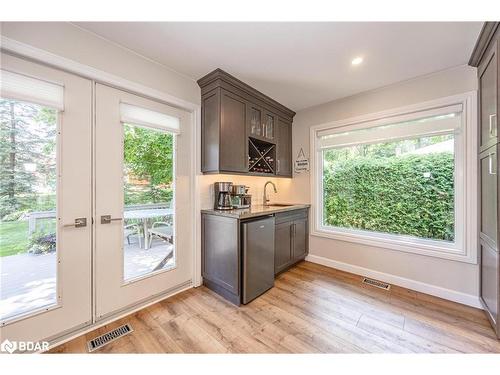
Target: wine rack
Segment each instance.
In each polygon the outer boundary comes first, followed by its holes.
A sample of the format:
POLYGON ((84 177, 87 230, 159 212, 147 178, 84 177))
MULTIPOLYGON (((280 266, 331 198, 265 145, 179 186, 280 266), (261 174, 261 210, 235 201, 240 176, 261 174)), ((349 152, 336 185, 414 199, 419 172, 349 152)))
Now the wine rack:
POLYGON ((249 138, 248 157, 249 168, 249 172, 253 173, 264 174, 275 174, 275 170, 276 148, 275 144, 270 143, 253 138, 249 138))

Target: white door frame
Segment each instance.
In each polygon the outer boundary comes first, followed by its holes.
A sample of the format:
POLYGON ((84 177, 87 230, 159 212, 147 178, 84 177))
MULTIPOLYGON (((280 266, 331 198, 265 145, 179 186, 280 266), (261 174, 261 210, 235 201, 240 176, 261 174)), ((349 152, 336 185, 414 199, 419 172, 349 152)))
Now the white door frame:
MULTIPOLYGON (((193 239, 193 281, 192 286, 196 287, 201 285, 202 281, 201 272, 201 224, 199 218, 199 214, 201 206, 200 197, 198 193, 199 179, 201 168, 201 105, 188 101, 166 92, 154 89, 144 85, 55 54, 1 35, 0 42, 0 51, 31 59, 39 63, 63 70, 90 79, 95 82, 110 85, 129 92, 159 101, 190 112, 192 125, 194 130, 191 142, 196 156, 192 159, 191 172, 192 198, 194 202, 192 212, 193 219, 192 231, 195 235, 193 239)), ((102 321, 97 324, 93 320, 92 323, 72 332, 63 332, 58 336, 51 338, 51 347, 62 343, 121 317, 155 303, 187 288, 171 290, 167 295, 155 296, 149 301, 145 301, 139 305, 132 307, 125 312, 121 312, 102 321)))

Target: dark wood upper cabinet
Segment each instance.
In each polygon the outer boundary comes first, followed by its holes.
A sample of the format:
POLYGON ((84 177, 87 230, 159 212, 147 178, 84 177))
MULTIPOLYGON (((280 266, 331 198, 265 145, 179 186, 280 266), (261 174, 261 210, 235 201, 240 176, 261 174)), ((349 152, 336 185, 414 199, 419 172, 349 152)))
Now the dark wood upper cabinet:
POLYGON ((277 176, 292 177, 292 128, 291 123, 279 117, 276 128, 277 148, 277 165, 276 172, 277 176))
POLYGON ((247 105, 244 99, 221 88, 221 121, 220 132, 219 159, 219 167, 221 171, 244 172, 248 171, 247 160, 247 140, 245 132, 247 113, 247 105))
POLYGON ((291 164, 292 136, 292 123, 295 112, 291 110, 218 68, 199 80, 198 83, 201 89, 202 117, 201 115, 202 157, 201 167, 203 173, 227 173, 292 177, 291 164), (257 161, 261 155, 263 160, 257 161))
POLYGON ((498 62, 498 58, 497 54, 498 50, 498 43, 495 43, 478 68, 479 90, 480 135, 480 150, 482 151, 497 143, 498 122, 497 117, 497 104, 498 62))

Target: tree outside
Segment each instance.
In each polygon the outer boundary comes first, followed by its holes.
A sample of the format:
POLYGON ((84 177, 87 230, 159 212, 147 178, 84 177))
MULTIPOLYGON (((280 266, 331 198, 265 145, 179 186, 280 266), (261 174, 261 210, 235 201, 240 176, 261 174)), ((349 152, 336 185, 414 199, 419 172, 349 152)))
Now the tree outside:
POLYGON ((170 204, 173 196, 173 148, 174 136, 169 133, 156 130, 128 124, 124 124, 124 165, 125 205, 160 203, 170 204))
MULTIPOLYGON (((27 251, 29 247, 28 220, 30 213, 38 211, 48 211, 55 210, 56 172, 56 149, 57 115, 55 110, 43 107, 35 104, 5 99, 0 99, 0 234, 1 250, 0 255, 5 256, 27 251)), ((36 237, 41 237, 55 232, 55 222, 52 218, 41 221, 36 237)))
MULTIPOLYGON (((1 98, 0 104, 0 257, 27 252, 43 253, 55 250, 55 220, 57 179, 56 162, 57 111, 34 104, 1 98), (29 234, 29 217, 35 213, 46 213, 53 212, 53 217, 36 219, 36 230, 29 234)), ((141 127, 124 124, 124 183, 125 205, 169 204, 173 196, 173 146, 174 138, 171 134, 141 127)))

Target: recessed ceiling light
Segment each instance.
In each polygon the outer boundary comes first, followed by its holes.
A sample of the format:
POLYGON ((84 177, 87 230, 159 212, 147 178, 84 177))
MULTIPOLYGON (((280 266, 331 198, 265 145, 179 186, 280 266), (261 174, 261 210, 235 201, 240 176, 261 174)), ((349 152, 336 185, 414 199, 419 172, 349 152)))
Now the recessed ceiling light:
POLYGON ((353 59, 351 63, 353 64, 351 65, 358 65, 362 63, 363 62, 363 58, 361 57, 357 57, 353 59))

